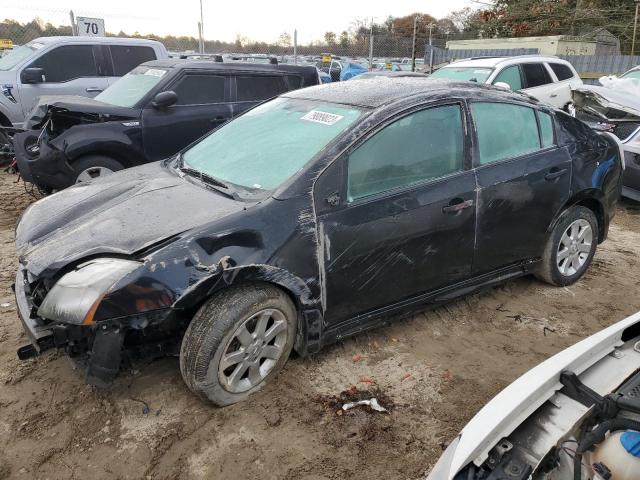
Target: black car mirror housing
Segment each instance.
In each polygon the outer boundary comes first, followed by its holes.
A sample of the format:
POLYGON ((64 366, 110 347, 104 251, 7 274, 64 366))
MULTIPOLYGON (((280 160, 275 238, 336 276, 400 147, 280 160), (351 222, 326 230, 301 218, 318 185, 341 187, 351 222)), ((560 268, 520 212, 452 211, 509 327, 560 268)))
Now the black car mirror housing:
POLYGON ((21 73, 20 77, 22 84, 34 84, 41 83, 45 81, 45 72, 43 68, 37 67, 30 67, 24 69, 21 73))
POLYGON ((157 109, 163 109, 175 104, 179 100, 177 95, 174 91, 168 90, 170 91, 164 91, 156 94, 152 102, 152 106, 157 109))

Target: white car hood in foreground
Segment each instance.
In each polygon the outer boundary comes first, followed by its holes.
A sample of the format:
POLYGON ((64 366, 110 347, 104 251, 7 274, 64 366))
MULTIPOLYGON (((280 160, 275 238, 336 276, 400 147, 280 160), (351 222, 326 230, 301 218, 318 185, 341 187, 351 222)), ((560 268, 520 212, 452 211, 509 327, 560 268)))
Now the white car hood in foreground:
POLYGON ((626 328, 640 322, 640 312, 613 325, 562 351, 529 371, 507 387, 482 408, 474 418, 467 424, 459 435, 449 446, 428 477, 429 480, 452 480, 461 470, 472 462, 479 466, 486 460, 489 452, 500 440, 513 432, 519 425, 562 388, 559 377, 562 371, 569 370, 578 375, 612 352, 614 348, 622 345, 621 337, 626 328))

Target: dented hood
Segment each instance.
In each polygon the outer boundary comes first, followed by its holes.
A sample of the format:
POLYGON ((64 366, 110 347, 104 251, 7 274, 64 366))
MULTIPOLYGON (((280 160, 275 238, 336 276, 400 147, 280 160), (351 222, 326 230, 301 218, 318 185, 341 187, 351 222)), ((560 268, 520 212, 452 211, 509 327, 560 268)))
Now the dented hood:
POLYGON ((587 107, 590 113, 599 112, 609 120, 613 121, 632 116, 636 116, 640 117, 640 97, 632 94, 624 90, 619 90, 609 87, 590 85, 583 85, 573 90, 573 98, 577 109, 583 109, 587 107))
POLYGON ((224 196, 178 176, 172 168, 158 162, 115 173, 98 181, 72 187, 38 201, 26 210, 16 229, 16 249, 21 261, 32 275, 39 276, 44 272, 52 273, 70 263, 94 254, 132 254, 158 242, 185 231, 242 210, 248 204, 224 196))
POLYGON ((131 108, 118 106, 98 101, 92 98, 68 95, 58 95, 56 96, 44 96, 40 97, 37 103, 27 116, 24 127, 26 129, 39 128, 42 124, 50 110, 54 110, 70 112, 80 115, 91 115, 111 117, 115 117, 121 119, 136 118, 138 115, 138 110, 131 108))

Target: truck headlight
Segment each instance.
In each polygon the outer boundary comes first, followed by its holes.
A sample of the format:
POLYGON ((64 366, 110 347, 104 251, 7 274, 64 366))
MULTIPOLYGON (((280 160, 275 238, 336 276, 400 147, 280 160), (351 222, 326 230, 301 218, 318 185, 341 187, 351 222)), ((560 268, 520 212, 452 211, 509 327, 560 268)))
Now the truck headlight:
POLYGON ((88 325, 94 323, 94 315, 101 301, 114 285, 126 275, 140 267, 140 262, 113 258, 98 258, 81 264, 74 270, 66 274, 58 280, 48 293, 38 310, 38 315, 47 319, 67 323, 88 325))

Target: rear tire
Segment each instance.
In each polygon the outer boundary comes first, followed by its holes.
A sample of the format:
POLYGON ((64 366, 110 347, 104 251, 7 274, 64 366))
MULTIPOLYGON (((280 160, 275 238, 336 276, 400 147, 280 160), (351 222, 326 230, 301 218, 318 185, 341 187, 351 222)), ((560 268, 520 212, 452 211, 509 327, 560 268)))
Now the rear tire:
POLYGON ((74 176, 73 183, 84 183, 91 180, 105 176, 125 168, 120 162, 110 157, 99 155, 89 155, 79 159, 73 163, 72 167, 74 171, 74 176))
POLYGON ((180 367, 183 378, 189 389, 202 399, 207 400, 218 406, 227 406, 243 400, 259 389, 285 365, 293 346, 297 327, 297 314, 294 304, 282 290, 267 284, 251 284, 227 289, 215 295, 200 308, 189 325, 182 341, 180 356, 180 367))
POLYGON ((535 273, 536 277, 554 286, 568 286, 579 280, 590 265, 596 250, 599 236, 599 229, 596 215, 589 209, 582 206, 574 206, 568 210, 549 236, 542 258, 542 263, 539 270, 535 273))

